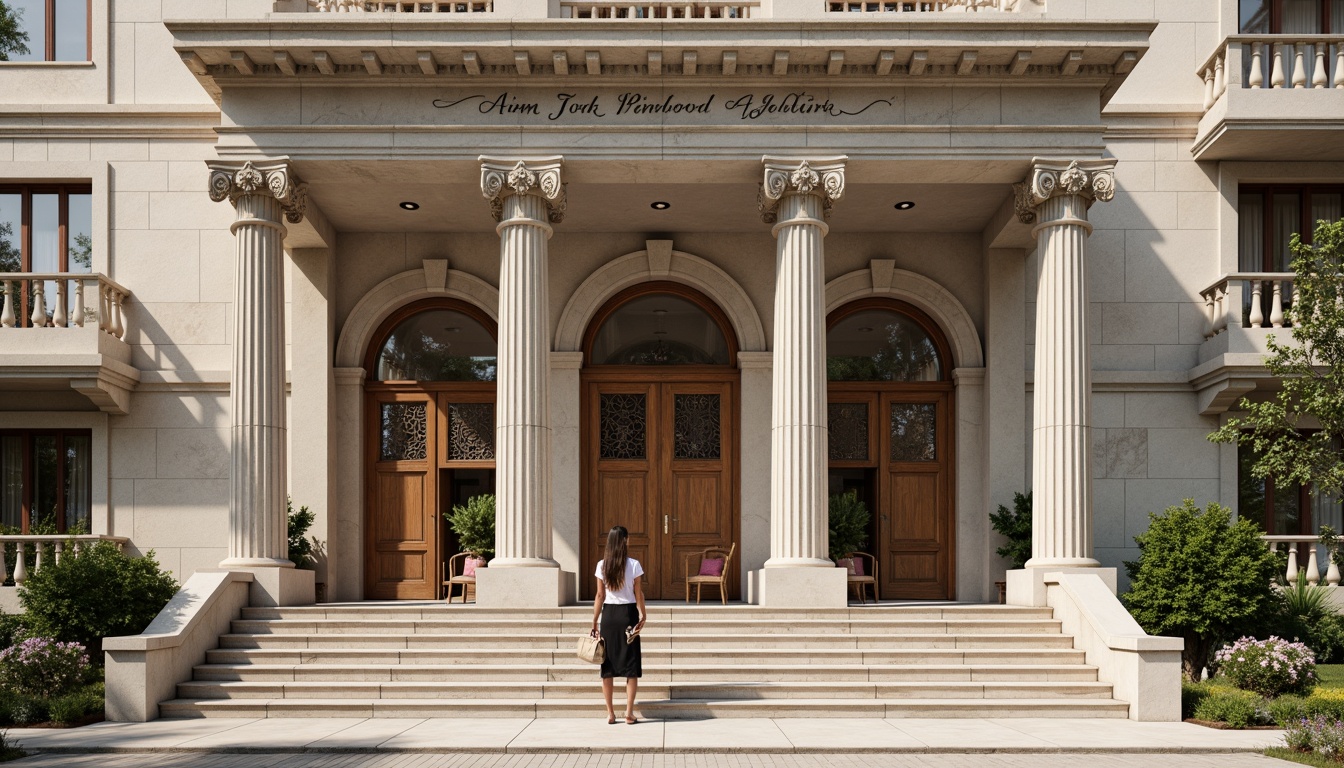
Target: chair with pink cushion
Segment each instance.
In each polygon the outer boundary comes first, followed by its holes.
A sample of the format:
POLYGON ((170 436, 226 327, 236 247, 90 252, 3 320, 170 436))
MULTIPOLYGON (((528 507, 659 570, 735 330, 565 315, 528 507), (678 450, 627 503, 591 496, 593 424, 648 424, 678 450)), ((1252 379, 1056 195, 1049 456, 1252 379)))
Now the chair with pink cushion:
POLYGON ((879 602, 879 596, 877 578, 878 561, 875 556, 867 553, 859 552, 853 552, 852 565, 848 575, 848 584, 857 591, 861 602, 866 604, 865 587, 871 585, 873 593, 874 603, 879 602))
POLYGON ((686 602, 689 603, 691 587, 695 585, 697 604, 700 604, 702 587, 707 585, 719 587, 722 603, 726 604, 727 585, 730 574, 731 560, 735 552, 736 543, 732 543, 729 549, 710 548, 697 552, 685 553, 684 560, 686 577, 686 602), (692 561, 698 558, 699 567, 692 571, 692 561))
POLYGON ((453 602, 455 588, 460 586, 462 591, 462 602, 466 604, 469 591, 474 593, 476 581, 475 570, 478 566, 479 561, 466 551, 452 556, 444 565, 444 575, 442 586, 448 602, 453 602))

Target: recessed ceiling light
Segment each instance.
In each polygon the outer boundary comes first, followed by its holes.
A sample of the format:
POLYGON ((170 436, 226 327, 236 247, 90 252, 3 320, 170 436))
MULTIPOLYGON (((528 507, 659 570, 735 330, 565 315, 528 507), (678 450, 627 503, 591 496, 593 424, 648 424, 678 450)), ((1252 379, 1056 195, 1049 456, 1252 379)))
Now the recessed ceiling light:
POLYGON ((652 310, 653 314, 661 316, 667 314, 667 310, 660 308, 652 310))
POLYGON ((655 210, 666 210, 670 208, 671 204, 665 201, 656 201, 651 204, 651 208, 655 210))
POLYGON ((895 204, 894 208, 898 210, 909 210, 915 207, 915 202, 911 201, 903 201, 895 204))
POLYGON ((869 333, 875 330, 871 327, 861 327, 856 330, 863 333, 869 333))
POLYGON ((399 207, 405 210, 412 211, 417 210, 421 207, 419 204, 411 201, 404 201, 399 204, 399 207))

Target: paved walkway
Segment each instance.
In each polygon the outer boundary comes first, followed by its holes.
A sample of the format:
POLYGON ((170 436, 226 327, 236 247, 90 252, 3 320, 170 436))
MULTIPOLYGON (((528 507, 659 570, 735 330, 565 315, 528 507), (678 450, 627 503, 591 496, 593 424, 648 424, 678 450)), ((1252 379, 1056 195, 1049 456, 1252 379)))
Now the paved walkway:
MULTIPOLYGON (((500 755, 517 753, 574 754, 605 753, 654 756, 698 753, 733 754, 801 754, 870 753, 930 755, 940 753, 1204 753, 1256 752, 1283 742, 1281 731, 1219 731, 1184 723, 1143 723, 1113 719, 724 719, 649 721, 630 726, 589 719, 212 719, 207 718, 139 723, 103 723, 68 730, 12 729, 8 735, 27 750, 72 753, 113 752, 189 752, 202 761, 201 753, 294 753, 299 752, 481 754, 500 755)), ((354 765, 390 765, 402 763, 350 763, 354 765)), ((424 766, 455 765, 428 761, 424 766)), ((311 765, 346 765, 336 762, 311 765)))

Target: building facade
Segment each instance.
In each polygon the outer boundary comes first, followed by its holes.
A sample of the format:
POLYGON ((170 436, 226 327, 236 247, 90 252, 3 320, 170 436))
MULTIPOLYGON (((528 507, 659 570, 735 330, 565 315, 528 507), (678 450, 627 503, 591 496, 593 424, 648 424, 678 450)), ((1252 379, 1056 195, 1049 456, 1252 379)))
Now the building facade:
POLYGON ((1338 504, 1301 489, 1251 483, 1236 450, 1205 439, 1241 398, 1273 389, 1260 358, 1292 297, 1286 238, 1340 214, 1344 180, 1344 6, 1335 0, 1192 0, 1170 3, 1083 0, 584 2, 530 0, 378 2, 267 0, 25 2, 32 54, 0 65, 0 236, 5 301, 0 330, 0 510, 7 533, 89 532, 156 555, 180 579, 217 567, 254 569, 269 601, 302 602, 312 587, 285 565, 285 496, 315 511, 316 579, 328 600, 436 598, 456 543, 441 514, 480 492, 498 497, 497 558, 479 577, 482 603, 545 606, 589 597, 604 531, 625 524, 654 598, 680 598, 691 551, 736 544, 730 597, 781 605, 843 605, 845 573, 826 558, 827 498, 852 490, 873 513, 868 536, 884 598, 989 601, 1005 571, 988 513, 1034 488, 1037 567, 1120 566, 1152 513, 1186 498, 1221 502, 1285 535, 1340 521, 1338 504))

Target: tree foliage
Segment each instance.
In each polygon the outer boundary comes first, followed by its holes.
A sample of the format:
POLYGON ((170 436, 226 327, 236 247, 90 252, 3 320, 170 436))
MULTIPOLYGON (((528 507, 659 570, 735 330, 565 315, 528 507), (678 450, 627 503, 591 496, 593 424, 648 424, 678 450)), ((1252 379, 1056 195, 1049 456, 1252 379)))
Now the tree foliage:
POLYGON ((465 505, 453 506, 450 512, 444 513, 453 532, 457 535, 461 549, 477 557, 488 559, 494 557, 496 515, 495 498, 494 494, 482 494, 470 498, 465 505))
POLYGON ((1336 441, 1344 432, 1344 221, 1332 223, 1319 221, 1310 246, 1295 233, 1290 240, 1294 276, 1292 305, 1284 312, 1291 323, 1291 344, 1268 336, 1265 364, 1270 373, 1282 380, 1282 389, 1272 398, 1261 403, 1243 399, 1238 407, 1247 413, 1243 418, 1231 419, 1209 437, 1215 442, 1235 443, 1253 450, 1256 458, 1250 469, 1253 476, 1313 485, 1318 494, 1335 495, 1344 489, 1344 466, 1336 441))
POLYGON ((10 240, 13 236, 13 226, 11 222, 5 221, 0 221, 0 272, 20 272, 22 267, 21 252, 10 240))
POLYGON ((287 510, 288 558, 298 568, 311 568, 314 563, 314 542, 305 536, 315 519, 315 514, 306 506, 302 506, 296 511, 293 506, 292 500, 287 497, 286 506, 287 510))
POLYGON ((865 546, 868 538, 868 527, 871 517, 866 505, 858 496, 856 490, 830 496, 828 507, 829 554, 834 561, 848 557, 865 546))
POLYGON ((1274 582, 1280 570, 1277 559, 1260 540, 1260 529, 1246 518, 1233 520, 1227 508, 1213 502, 1203 511, 1188 498, 1179 506, 1170 507, 1162 514, 1151 514, 1148 530, 1134 538, 1140 550, 1139 560, 1124 563, 1132 585, 1123 600, 1136 620, 1148 633, 1184 638, 1183 667, 1188 678, 1197 682, 1216 645, 1249 633, 1278 603, 1274 582))
POLYGON ((102 641, 104 637, 139 634, 177 592, 177 584, 169 573, 161 570, 152 551, 142 557, 131 557, 123 553, 111 542, 102 541, 80 549, 69 547, 59 562, 50 563, 33 573, 19 589, 19 596, 25 611, 29 634, 83 644, 96 662, 100 658, 102 641))
POLYGON ((1012 511, 1003 505, 999 505, 996 512, 990 514, 990 520, 994 530, 1008 538, 1007 544, 996 549, 996 554, 1011 561, 1013 569, 1023 568, 1032 555, 1032 510, 1031 491, 1025 494, 1015 493, 1012 511))
POLYGON ((9 61, 11 54, 25 55, 31 52, 27 46, 29 35, 23 28, 20 21, 23 10, 10 8, 4 0, 0 0, 0 61, 9 61))

